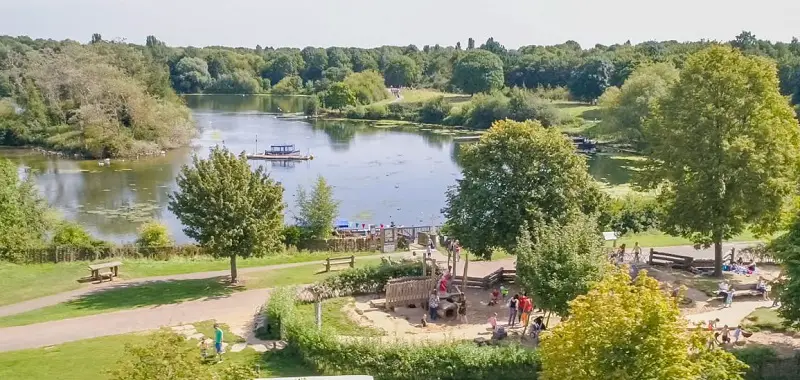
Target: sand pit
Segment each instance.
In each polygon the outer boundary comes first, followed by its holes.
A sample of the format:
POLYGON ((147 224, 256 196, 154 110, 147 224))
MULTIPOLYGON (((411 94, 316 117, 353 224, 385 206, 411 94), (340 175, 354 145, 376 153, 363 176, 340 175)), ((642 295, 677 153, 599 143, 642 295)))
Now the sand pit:
MULTIPOLYGON (((347 307, 346 313, 357 323, 385 331, 387 335, 381 339, 388 340, 415 341, 435 340, 456 340, 473 339, 478 337, 491 338, 491 332, 488 322, 490 316, 497 312, 498 325, 507 327, 511 336, 522 334, 522 327, 518 322, 514 328, 508 328, 509 308, 504 304, 489 306, 488 302, 491 296, 489 291, 477 289, 468 289, 465 293, 467 298, 467 312, 466 321, 455 318, 440 318, 436 321, 429 321, 426 327, 421 327, 421 319, 426 310, 420 308, 396 307, 394 311, 387 311, 381 308, 371 307, 370 302, 379 296, 369 296, 357 297, 355 304, 347 307)), ((550 322, 551 327, 558 322, 558 317, 552 316, 550 322)), ((515 294, 519 290, 512 287, 509 295, 515 294)), ((542 313, 533 313, 537 316, 542 313)))

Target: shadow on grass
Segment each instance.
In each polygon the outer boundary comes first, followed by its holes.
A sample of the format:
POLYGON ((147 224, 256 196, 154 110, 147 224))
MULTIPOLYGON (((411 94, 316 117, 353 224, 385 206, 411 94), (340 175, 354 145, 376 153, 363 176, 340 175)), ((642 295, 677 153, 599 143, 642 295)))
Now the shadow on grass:
POLYGON ((270 351, 263 354, 254 364, 259 373, 263 376, 276 377, 274 376, 287 377, 295 377, 316 376, 320 374, 309 365, 306 364, 302 358, 288 348, 280 351, 270 351))
POLYGON ((142 283, 120 284, 90 293, 72 301, 67 301, 67 305, 76 309, 104 310, 111 309, 123 309, 170 304, 206 298, 224 298, 241 289, 229 285, 225 276, 207 279, 176 280, 142 283))

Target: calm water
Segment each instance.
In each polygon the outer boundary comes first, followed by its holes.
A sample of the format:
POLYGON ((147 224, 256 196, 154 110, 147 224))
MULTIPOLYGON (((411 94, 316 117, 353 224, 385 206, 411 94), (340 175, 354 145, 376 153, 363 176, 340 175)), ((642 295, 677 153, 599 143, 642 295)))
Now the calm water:
MULTIPOLYGON (((186 99, 202 132, 192 147, 170 152, 164 157, 138 161, 112 161, 111 166, 100 166, 97 161, 76 161, 43 156, 30 151, 0 150, 0 154, 19 163, 22 170, 31 170, 44 197, 67 218, 81 223, 101 238, 121 242, 133 241, 139 224, 148 219, 158 219, 167 224, 178 242, 188 242, 176 217, 167 210, 168 194, 176 189, 175 179, 182 165, 189 163, 193 153, 206 157, 210 146, 223 144, 235 152, 262 150, 273 144, 295 144, 300 151, 313 153, 313 161, 280 163, 252 161, 251 166, 265 165, 273 177, 284 185, 287 222, 293 219, 294 195, 298 186, 310 186, 320 174, 334 186, 336 198, 341 201, 339 216, 352 222, 414 224, 440 223, 445 191, 461 173, 455 161, 461 144, 453 142, 451 137, 424 131, 376 128, 366 124, 328 121, 311 124, 305 121, 281 119, 273 113, 302 111, 304 97, 237 96, 190 96, 186 99)), ((624 161, 607 156, 599 156, 588 163, 594 177, 614 185, 627 182, 630 176, 624 161)))

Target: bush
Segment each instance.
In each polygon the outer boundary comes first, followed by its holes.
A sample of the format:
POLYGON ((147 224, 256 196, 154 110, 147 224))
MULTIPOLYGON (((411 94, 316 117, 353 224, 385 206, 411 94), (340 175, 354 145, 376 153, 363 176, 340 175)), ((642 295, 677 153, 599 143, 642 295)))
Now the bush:
POLYGON ((637 233, 659 228, 662 212, 655 198, 637 195, 628 195, 618 199, 612 199, 608 205, 602 209, 603 211, 599 218, 604 227, 608 228, 623 235, 629 233, 637 233))
POLYGON ((422 276, 422 266, 421 262, 412 262, 390 263, 385 262, 376 266, 370 266, 361 268, 349 269, 338 274, 327 278, 314 285, 314 291, 326 298, 360 294, 379 293, 384 291, 385 286, 389 280, 396 278, 410 276, 422 276))
POLYGON ((566 101, 570 100, 570 95, 569 90, 565 87, 561 86, 553 87, 547 87, 539 86, 533 90, 534 96, 539 98, 544 99, 555 101, 566 101))
POLYGON ((146 223, 139 228, 137 242, 136 240, 136 245, 142 247, 160 247, 171 246, 173 243, 166 225, 155 221, 151 221, 146 223))
POLYGON ((396 103, 392 103, 388 105, 389 118, 397 120, 413 121, 417 121, 419 116, 419 112, 420 106, 416 104, 410 103, 404 103, 398 102, 396 103))
POLYGON ((347 118, 354 119, 364 119, 366 114, 366 109, 362 106, 349 106, 344 109, 344 112, 347 118))
POLYGON ((303 87, 302 79, 298 76, 287 76, 280 80, 272 89, 272 94, 283 95, 287 95, 296 94, 300 92, 303 87))
POLYGON ((465 123, 469 127, 479 129, 488 129, 494 121, 505 119, 509 116, 509 99, 500 93, 494 93, 489 95, 483 94, 475 95, 465 123))
POLYGON ((320 106, 320 101, 318 96, 314 95, 309 97, 309 98, 304 105, 304 111, 305 115, 314 116, 318 113, 320 106))
POLYGON ((377 120, 384 119, 388 116, 389 112, 387 106, 383 104, 374 104, 366 107, 366 112, 365 117, 368 119, 377 120))
POLYGON ((448 126, 464 126, 466 119, 466 115, 468 115, 469 111, 468 109, 453 107, 444 119, 442 123, 448 126))
POLYGON ((349 74, 344 80, 344 83, 353 90, 359 103, 365 105, 383 100, 388 99, 389 94, 384 84, 384 77, 379 73, 372 70, 368 70, 362 72, 349 74))
POLYGON ((749 346, 737 350, 733 350, 732 352, 736 358, 745 363, 750 367, 746 375, 746 379, 765 379, 762 373, 766 367, 779 361, 776 351, 770 347, 764 346, 749 346))
POLYGON ((508 117, 513 120, 518 121, 535 120, 540 121, 543 126, 547 127, 559 124, 562 122, 560 112, 548 102, 536 97, 533 93, 520 89, 512 89, 510 93, 508 117))
POLYGON ((419 119, 421 122, 433 124, 440 124, 450 112, 452 106, 444 100, 444 97, 440 96, 433 99, 426 101, 419 110, 419 119))
POLYGON ((448 380, 452 379, 465 380, 494 378, 501 379, 536 379, 539 362, 536 352, 513 344, 497 347, 478 347, 473 343, 456 343, 449 342, 422 344, 398 343, 381 343, 368 339, 340 339, 324 326, 319 331, 310 320, 296 317, 296 308, 292 297, 296 294, 293 289, 279 289, 273 292, 266 309, 268 321, 275 324, 269 329, 280 332, 280 337, 288 342, 288 349, 292 350, 320 372, 327 375, 368 374, 380 380, 414 380, 424 378, 448 380))
POLYGON ((296 225, 290 225, 284 227, 282 231, 282 242, 287 248, 292 246, 297 247, 299 246, 303 239, 304 235, 307 235, 302 228, 296 225))

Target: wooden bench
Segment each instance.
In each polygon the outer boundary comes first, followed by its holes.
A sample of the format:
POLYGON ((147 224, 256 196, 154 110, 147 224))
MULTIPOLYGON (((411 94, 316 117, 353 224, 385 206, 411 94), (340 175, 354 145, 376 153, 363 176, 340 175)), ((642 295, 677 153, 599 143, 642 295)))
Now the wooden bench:
POLYGON ((118 271, 122 263, 118 261, 113 261, 115 262, 102 263, 90 265, 88 267, 91 273, 90 278, 102 282, 106 277, 113 281, 113 277, 118 277, 118 271), (109 273, 101 274, 99 271, 103 269, 109 269, 109 273))
POLYGON ((666 265, 672 267, 677 267, 683 269, 688 269, 692 267, 693 259, 692 257, 668 253, 654 251, 651 247, 649 257, 649 265, 666 265))
POLYGON ((332 267, 348 265, 350 268, 354 268, 355 261, 355 257, 356 256, 352 255, 348 257, 331 258, 327 258, 324 264, 325 268, 325 272, 330 272, 332 267))
MULTIPOLYGON (((764 292, 759 291, 756 287, 757 287, 757 283, 750 283, 746 284, 732 284, 729 289, 733 291, 734 300, 738 297, 764 297, 764 292)), ((715 298, 719 298, 722 297, 717 290, 715 298)))

